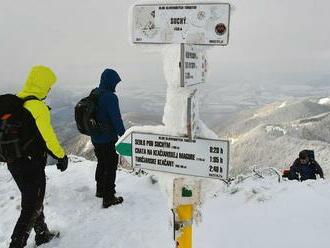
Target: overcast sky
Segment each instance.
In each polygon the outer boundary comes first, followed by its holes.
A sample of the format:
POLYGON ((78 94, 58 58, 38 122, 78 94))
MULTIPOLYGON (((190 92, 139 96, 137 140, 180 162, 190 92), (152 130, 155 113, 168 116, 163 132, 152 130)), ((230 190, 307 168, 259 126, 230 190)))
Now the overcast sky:
MULTIPOLYGON (((56 71, 60 83, 67 85, 94 83, 98 81, 99 75, 104 67, 113 67, 119 71, 123 79, 129 83, 157 82, 164 81, 161 57, 158 53, 146 53, 140 48, 129 44, 128 21, 129 8, 135 1, 129 0, 0 0, 0 86, 16 83, 20 84, 25 80, 26 74, 32 65, 43 64, 50 66, 56 71)), ((258 79, 264 75, 277 77, 282 74, 303 75, 327 74, 330 68, 330 0, 235 0, 230 2, 234 6, 232 14, 229 46, 213 48, 209 51, 210 82, 232 77, 236 80, 243 79, 247 77, 258 79)))

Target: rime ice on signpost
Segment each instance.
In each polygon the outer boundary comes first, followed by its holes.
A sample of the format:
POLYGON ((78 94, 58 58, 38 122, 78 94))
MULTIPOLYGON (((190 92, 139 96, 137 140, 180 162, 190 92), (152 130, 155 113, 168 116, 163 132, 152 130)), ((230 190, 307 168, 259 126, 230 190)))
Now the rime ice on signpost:
MULTIPOLYGON (((141 4, 133 6, 132 41, 137 44, 180 44, 180 87, 184 88, 201 83, 205 83, 206 79, 207 64, 206 55, 204 47, 217 45, 224 46, 228 44, 229 34, 230 5, 226 3, 200 3, 196 4, 141 4)), ((175 137, 162 134, 154 134, 133 132, 127 137, 122 138, 116 146, 117 151, 126 158, 130 158, 133 166, 145 169, 199 177, 204 177, 224 180, 228 178, 229 154, 229 141, 196 138, 198 127, 196 118, 198 109, 196 98, 197 88, 186 98, 187 114, 187 128, 185 137, 175 137)), ((174 237, 177 248, 187 248, 192 247, 192 240, 193 206, 199 203, 201 187, 200 181, 181 178, 176 178, 173 183, 173 197, 174 237)))

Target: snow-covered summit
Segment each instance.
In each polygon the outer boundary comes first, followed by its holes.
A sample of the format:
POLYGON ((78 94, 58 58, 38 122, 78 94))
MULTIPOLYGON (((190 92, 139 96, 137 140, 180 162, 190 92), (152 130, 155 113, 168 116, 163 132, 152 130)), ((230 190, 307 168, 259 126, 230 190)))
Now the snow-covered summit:
MULTIPOLYGON (((278 182, 277 176, 266 175, 262 178, 254 176, 237 178, 228 188, 221 182, 214 184, 216 193, 207 195, 202 211, 203 221, 198 226, 194 223, 193 248, 216 248, 220 247, 235 248, 239 247, 250 248, 259 248, 266 247, 270 248, 315 247, 328 247, 329 243, 328 234, 330 230, 330 220, 325 213, 330 207, 329 181, 325 180, 303 182, 289 181, 278 182)), ((77 157, 72 157, 68 170, 63 173, 58 171, 55 166, 46 166, 47 182, 47 190, 45 202, 45 212, 47 221, 50 227, 60 230, 62 235, 60 239, 41 247, 48 248, 132 248, 149 248, 153 247, 164 248, 174 247, 172 230, 169 225, 172 216, 165 195, 160 192, 158 184, 152 184, 148 176, 140 176, 122 171, 118 173, 117 188, 118 194, 123 195, 125 200, 123 204, 106 209, 101 209, 101 200, 94 196, 95 191, 94 172, 96 163, 77 157)), ((0 247, 8 247, 11 231, 19 214, 20 198, 18 190, 7 169, 1 165, 0 170, 0 247)), ((31 235, 27 248, 33 248, 33 235, 31 235)))

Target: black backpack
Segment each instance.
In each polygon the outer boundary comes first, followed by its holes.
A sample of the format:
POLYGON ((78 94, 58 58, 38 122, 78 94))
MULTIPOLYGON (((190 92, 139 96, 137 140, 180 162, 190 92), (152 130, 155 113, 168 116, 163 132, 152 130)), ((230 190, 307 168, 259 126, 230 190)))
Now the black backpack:
POLYGON ((96 119, 96 115, 97 103, 99 95, 97 91, 97 89, 93 89, 89 95, 89 96, 83 98, 79 101, 75 107, 75 119, 77 127, 80 133, 90 136, 99 132, 101 128, 99 123, 96 119))
POLYGON ((32 151, 36 153, 40 152, 30 146, 35 145, 37 140, 40 140, 40 135, 36 126, 35 121, 33 117, 30 112, 23 107, 25 102, 31 100, 40 100, 34 96, 30 96, 23 99, 11 94, 7 94, 3 95, 0 95, 0 162, 11 162, 24 156, 30 155, 32 151))

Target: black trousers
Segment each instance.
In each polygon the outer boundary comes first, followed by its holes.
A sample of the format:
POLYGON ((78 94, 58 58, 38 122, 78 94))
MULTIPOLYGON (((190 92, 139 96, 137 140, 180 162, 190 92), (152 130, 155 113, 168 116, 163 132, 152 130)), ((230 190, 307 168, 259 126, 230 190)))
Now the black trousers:
POLYGON ((98 162, 95 175, 95 179, 97 183, 97 191, 103 194, 103 197, 110 197, 114 196, 116 192, 115 189, 116 185, 115 184, 117 167, 118 165, 118 155, 115 149, 115 142, 99 144, 94 144, 95 149, 95 153, 98 162))
POLYGON ((26 241, 33 227, 37 233, 41 232, 42 227, 45 226, 44 219, 45 219, 43 211, 43 202, 45 194, 46 183, 45 168, 47 157, 30 158, 22 158, 8 164, 8 168, 14 179, 21 193, 21 212, 14 229, 11 237, 13 241, 26 245, 26 241))

